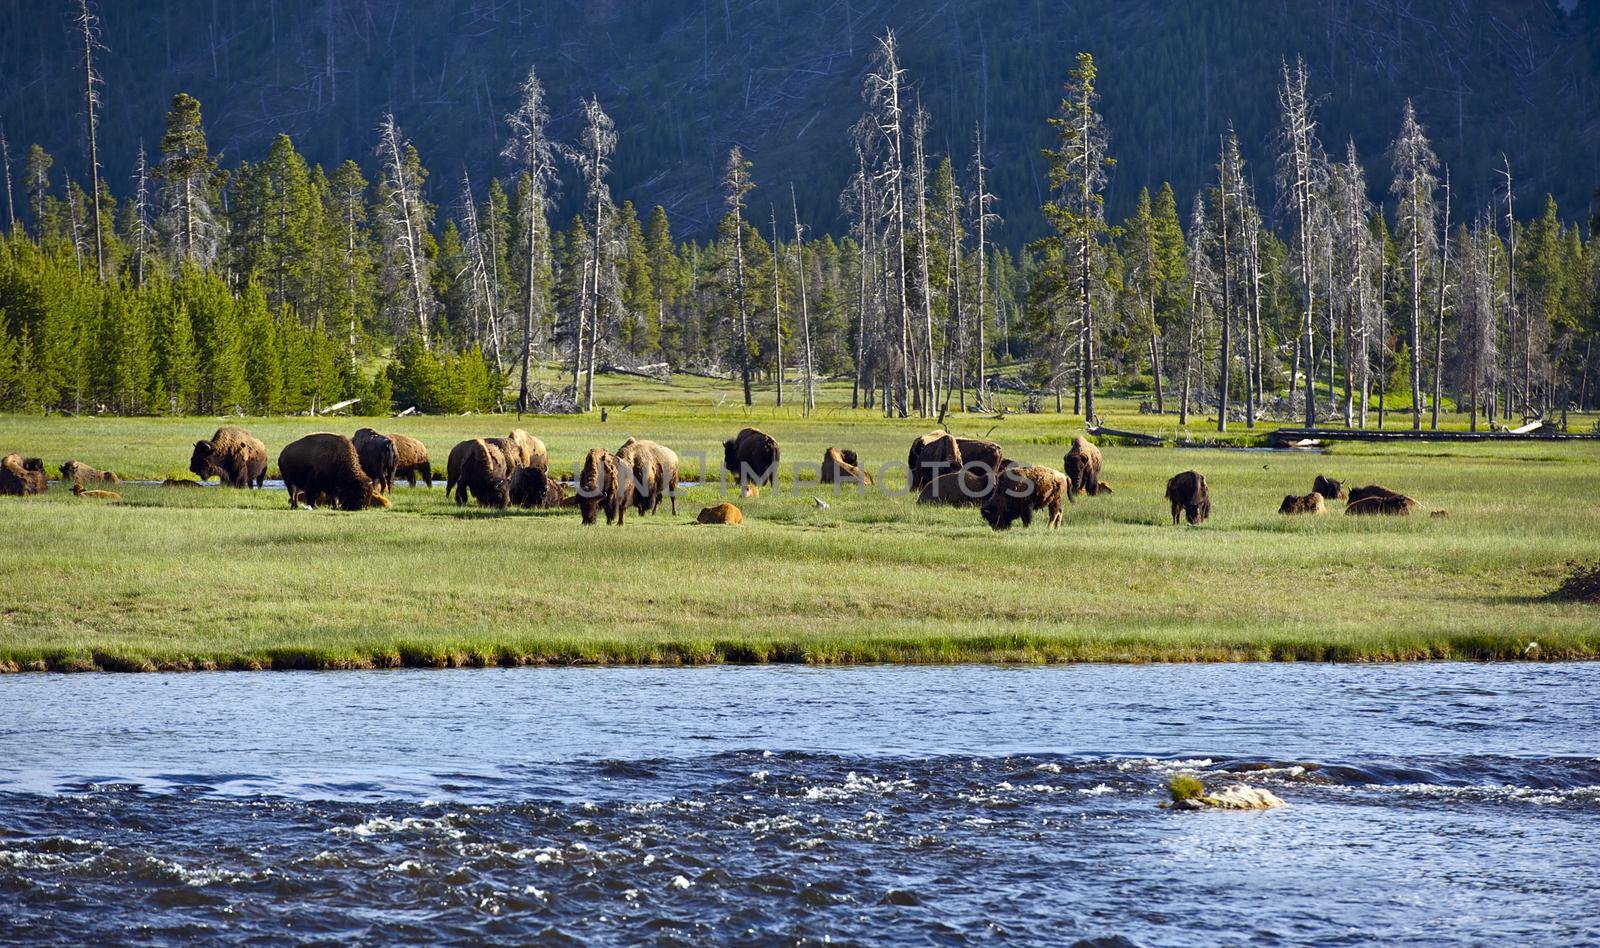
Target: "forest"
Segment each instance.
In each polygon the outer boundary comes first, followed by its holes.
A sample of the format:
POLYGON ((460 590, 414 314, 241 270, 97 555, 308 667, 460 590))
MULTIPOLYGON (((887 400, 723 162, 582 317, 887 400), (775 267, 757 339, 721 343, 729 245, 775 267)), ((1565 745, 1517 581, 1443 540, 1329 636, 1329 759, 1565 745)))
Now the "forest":
POLYGON ((1410 99, 1394 109, 1384 150, 1367 155, 1322 113, 1326 93, 1303 59, 1277 63, 1274 125, 1249 145, 1231 127, 1212 144, 1205 177, 1189 194, 1159 180, 1129 181, 1117 157, 1117 115, 1102 103, 1102 67, 1088 51, 1060 64, 1056 107, 1034 117, 1047 146, 1028 161, 1038 180, 1002 198, 995 182, 1017 180, 1015 162, 998 170, 984 122, 931 115, 893 30, 859 41, 862 78, 835 156, 849 169, 831 216, 800 200, 798 183, 757 185, 755 157, 733 143, 705 174, 718 202, 714 232, 614 196, 616 170, 631 147, 597 94, 585 99, 566 136, 553 133, 551 101, 534 66, 498 124, 499 176, 432 169, 397 114, 377 114, 366 157, 322 168, 279 133, 261 154, 229 163, 210 149, 201 101, 184 91, 171 97, 156 146, 135 156, 133 175, 111 174, 100 158, 102 23, 86 1, 77 7, 81 175, 58 173, 56 155, 0 138, 7 232, 0 240, 0 411, 138 414, 308 413, 354 399, 354 412, 590 411, 598 372, 699 373, 738 382, 746 405, 760 396, 807 411, 820 379, 848 380, 855 406, 901 417, 969 410, 1067 411, 1096 419, 1096 395, 1137 396, 1153 411, 1217 425, 1300 420, 1308 424, 1439 426, 1441 413, 1466 412, 1471 427, 1585 410, 1595 401, 1594 338, 1600 331, 1594 220, 1577 223, 1550 196, 1526 194, 1525 171, 1504 155, 1467 161, 1473 181, 1452 174, 1410 99), (1002 211, 1037 198, 1038 237, 1020 246, 1001 239, 1002 211), (1118 220, 1107 213, 1112 184, 1134 197, 1118 220))

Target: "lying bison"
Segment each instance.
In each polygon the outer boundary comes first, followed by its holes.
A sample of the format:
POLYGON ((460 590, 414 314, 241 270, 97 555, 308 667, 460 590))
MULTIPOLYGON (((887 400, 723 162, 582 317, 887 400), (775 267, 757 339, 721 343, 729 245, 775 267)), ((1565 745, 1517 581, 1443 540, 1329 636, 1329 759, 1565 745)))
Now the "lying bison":
POLYGON ((510 481, 515 467, 497 443, 500 439, 483 439, 479 438, 461 442, 452 449, 448 459, 446 494, 453 495, 456 504, 466 504, 469 495, 481 505, 502 509, 510 504, 510 481))
POLYGON ((1077 436, 1064 457, 1063 471, 1071 483, 1070 501, 1073 494, 1082 493, 1092 496, 1112 492, 1109 484, 1101 481, 1103 458, 1097 446, 1081 436, 1077 436))
POLYGON ((1062 498, 1071 488, 1065 474, 1043 466, 1018 466, 1009 467, 998 476, 998 482, 980 510, 984 520, 995 530, 1006 530, 1019 518, 1025 527, 1031 526, 1033 511, 1043 509, 1049 512, 1049 528, 1058 528, 1062 519, 1062 498))
POLYGON ((1319 474, 1315 479, 1313 486, 1313 492, 1320 494, 1327 500, 1347 499, 1348 494, 1341 481, 1330 478, 1319 474))
POLYGON ((375 494, 374 485, 362 469, 353 442, 343 435, 334 433, 313 433, 288 444, 279 454, 279 469, 287 490, 291 508, 296 508, 303 502, 314 509, 320 504, 328 504, 344 510, 360 510, 372 506, 388 506, 387 501, 375 494))
POLYGON ((1196 471, 1190 470, 1178 474, 1169 479, 1166 488, 1166 496, 1171 506, 1172 524, 1177 525, 1180 521, 1180 511, 1191 525, 1197 525, 1207 519, 1212 511, 1207 484, 1203 475, 1196 471))
POLYGON ((912 443, 908 452, 907 463, 909 474, 909 486, 911 490, 919 490, 936 478, 957 470, 962 466, 964 459, 957 438, 942 429, 917 437, 912 443))
POLYGON ((698 524, 715 525, 733 525, 742 524, 744 520, 742 511, 732 503, 724 502, 712 506, 704 507, 695 520, 698 524))
POLYGON ((724 467, 741 484, 775 484, 780 460, 780 450, 776 439, 754 427, 742 429, 733 439, 724 441, 724 467))
POLYGON ((80 483, 73 483, 71 491, 76 497, 114 502, 122 501, 122 496, 118 493, 113 491, 97 489, 87 489, 80 483))
MULTIPOLYGON (((973 464, 937 477, 925 484, 918 495, 917 504, 934 504, 960 507, 980 505, 988 500, 997 483, 996 471, 983 465, 973 464)), ((1015 462, 1003 459, 1000 470, 1004 471, 1018 466, 1015 462)))
POLYGON ((188 469, 203 481, 217 475, 223 485, 237 488, 262 487, 269 459, 263 443, 238 426, 222 426, 209 439, 195 442, 188 469))
POLYGON ((358 430, 353 437, 359 452, 363 439, 375 436, 387 438, 393 445, 396 453, 396 467, 390 483, 400 478, 406 478, 410 487, 415 487, 420 476, 431 489, 433 481, 433 473, 428 453, 424 444, 416 439, 396 433, 381 434, 368 427, 358 430))
POLYGON ((71 485, 84 486, 94 482, 117 484, 123 480, 114 472, 98 470, 88 465, 74 459, 68 461, 61 465, 60 470, 62 481, 71 485))
POLYGON ((361 468, 372 481, 376 490, 386 493, 391 491, 397 475, 399 460, 398 450, 392 439, 369 428, 364 428, 357 431, 353 440, 361 468))
POLYGON ((870 487, 874 482, 872 476, 860 466, 857 453, 853 450, 828 447, 825 452, 820 466, 819 479, 821 483, 836 484, 855 484, 870 487))
POLYGON ((509 481, 509 503, 524 508, 550 508, 563 506, 567 498, 560 482, 550 476, 546 470, 530 466, 516 468, 509 481))
POLYGON ((1326 511, 1324 496, 1319 492, 1314 491, 1306 495, 1288 495, 1283 499, 1278 512, 1283 515, 1309 515, 1322 516, 1326 511))
POLYGON ((616 453, 625 477, 630 470, 633 479, 634 505, 640 515, 657 512, 664 497, 669 500, 671 513, 676 515, 676 497, 679 475, 679 459, 676 453, 663 445, 650 441, 640 440, 629 437, 616 453))
POLYGON ((963 466, 982 465, 993 471, 999 471, 1004 463, 1003 453, 999 444, 986 439, 957 437, 956 441, 963 466))
POLYGON ((1420 502, 1401 494, 1391 492, 1379 494, 1370 494, 1357 499, 1352 491, 1352 499, 1345 509, 1345 514, 1353 516, 1409 516, 1413 511, 1421 508, 1420 502))
POLYGON ((42 460, 38 458, 24 458, 14 452, 0 459, 0 495, 20 496, 44 493, 48 488, 48 480, 42 460))
POLYGON ((1351 489, 1348 494, 1348 502, 1353 505, 1369 498, 1400 498, 1406 496, 1383 486, 1374 484, 1351 489))
POLYGON ((595 523, 598 511, 604 510, 608 524, 622 525, 628 507, 634 500, 634 479, 632 475, 619 473, 622 467, 617 457, 601 448, 593 448, 586 455, 577 479, 576 490, 582 523, 589 526, 595 523))

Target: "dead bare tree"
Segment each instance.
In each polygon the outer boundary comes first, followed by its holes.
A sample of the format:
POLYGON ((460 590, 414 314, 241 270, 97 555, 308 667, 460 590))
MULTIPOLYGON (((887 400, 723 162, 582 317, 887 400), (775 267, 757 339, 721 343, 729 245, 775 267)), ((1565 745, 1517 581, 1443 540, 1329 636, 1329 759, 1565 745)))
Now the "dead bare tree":
POLYGON ((800 308, 804 366, 804 393, 802 401, 803 414, 808 417, 815 409, 815 372, 807 293, 807 271, 805 257, 804 232, 798 216, 797 199, 794 186, 791 181, 791 208, 793 216, 794 241, 797 269, 797 282, 800 308))
POLYGON ((1408 277, 1409 315, 1408 333, 1410 349, 1413 429, 1420 430, 1422 418, 1422 390, 1421 313, 1425 260, 1432 256, 1437 238, 1434 201, 1436 158, 1408 99, 1404 106, 1400 131, 1390 148, 1390 158, 1395 172, 1390 190, 1396 199, 1397 238, 1405 248, 1405 266, 1408 277))
POLYGON ((604 241, 612 206, 612 200, 607 179, 610 169, 610 159, 618 144, 618 136, 613 122, 600 106, 596 96, 583 103, 585 121, 578 143, 570 155, 579 168, 587 189, 587 204, 591 213, 591 243, 585 268, 591 279, 587 292, 580 294, 580 308, 572 374, 573 394, 577 398, 579 375, 586 365, 587 374, 581 403, 585 411, 592 411, 594 406, 593 394, 603 297, 602 276, 604 241))
MULTIPOLYGON (((1322 186, 1325 164, 1317 134, 1314 107, 1307 93, 1308 78, 1304 60, 1299 58, 1292 73, 1286 62, 1282 66, 1282 79, 1279 95, 1282 118, 1278 167, 1279 199, 1288 201, 1295 219, 1303 296, 1304 357, 1306 373, 1306 404, 1305 425, 1312 428, 1316 425, 1314 294, 1313 283, 1314 201, 1322 186)), ((1296 381, 1291 376, 1291 392, 1296 381)))
POLYGON ((916 226, 918 282, 918 294, 923 326, 921 372, 924 376, 922 388, 921 402, 924 416, 931 417, 936 414, 939 400, 936 376, 931 283, 929 268, 930 238, 928 227, 925 140, 929 116, 919 105, 914 115, 912 128, 913 148, 912 184, 916 199, 916 226))
POLYGON ((535 69, 531 68, 522 86, 518 107, 505 117, 511 133, 502 155, 516 164, 530 185, 527 199, 519 209, 527 254, 527 283, 523 308, 518 413, 527 411, 529 395, 529 368, 534 346, 534 326, 542 324, 540 310, 546 305, 543 263, 548 250, 538 239, 546 229, 545 208, 556 182, 558 150, 547 134, 548 116, 544 90, 535 69))
POLYGON ((981 125, 974 125, 974 158, 973 165, 974 189, 971 200, 977 240, 976 249, 978 264, 976 297, 979 303, 976 316, 977 330, 977 401, 979 409, 988 410, 986 317, 984 311, 987 282, 987 225, 999 222, 999 216, 990 210, 996 198, 986 190, 985 177, 987 171, 983 157, 983 130, 981 125))
POLYGON ((1440 250, 1439 273, 1437 283, 1437 305, 1435 321, 1431 407, 1431 428, 1438 431, 1441 394, 1445 321, 1449 266, 1449 238, 1451 198, 1449 171, 1446 167, 1443 186, 1444 202, 1443 214, 1440 223, 1440 250))
POLYGON ((412 311, 411 315, 424 348, 431 349, 429 326, 431 297, 427 290, 429 265, 423 246, 427 232, 418 170, 410 143, 405 140, 391 112, 380 119, 378 152, 383 170, 383 230, 387 253, 399 267, 401 277, 408 287, 412 311))
POLYGON ((7 210, 7 232, 14 232, 16 228, 16 220, 9 143, 4 130, 4 125, 0 122, 0 167, 3 171, 7 210))
POLYGON ((751 163, 743 158, 742 150, 735 145, 729 152, 724 176, 725 200, 733 220, 733 233, 735 260, 735 286, 738 336, 736 340, 745 406, 752 405, 749 323, 747 292, 742 241, 744 222, 745 197, 754 186, 750 176, 751 163))
POLYGON ((79 13, 76 22, 81 31, 83 47, 84 91, 86 138, 86 148, 91 177, 90 203, 93 210, 94 243, 98 278, 103 282, 106 277, 102 219, 100 170, 97 147, 97 126, 99 99, 97 88, 102 81, 94 69, 93 54, 98 44, 98 19, 90 12, 88 0, 79 0, 79 13))
POLYGON ((904 189, 903 108, 901 102, 903 92, 904 70, 900 67, 895 36, 889 29, 878 41, 873 70, 865 80, 863 95, 885 153, 875 170, 886 204, 885 208, 892 230, 892 277, 899 343, 896 363, 897 409, 901 417, 908 416, 910 396, 910 322, 907 287, 906 230, 906 211, 904 189))
POLYGON ((774 347, 776 362, 776 391, 775 404, 781 408, 783 401, 783 373, 784 369, 782 351, 783 336, 782 325, 782 300, 781 293, 782 285, 780 264, 781 246, 777 223, 775 206, 769 204, 770 224, 772 239, 772 264, 774 323, 774 347))

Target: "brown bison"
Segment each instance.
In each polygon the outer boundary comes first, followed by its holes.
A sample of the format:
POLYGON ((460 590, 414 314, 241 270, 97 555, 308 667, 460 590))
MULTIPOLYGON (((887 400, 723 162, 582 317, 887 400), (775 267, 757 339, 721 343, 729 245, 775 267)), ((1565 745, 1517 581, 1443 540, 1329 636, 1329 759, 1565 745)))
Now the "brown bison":
POLYGON ((1297 515, 1306 514, 1320 516, 1326 514, 1326 508, 1323 495, 1319 492, 1314 491, 1304 496, 1294 495, 1287 495, 1280 506, 1279 513, 1285 515, 1297 515))
POLYGON ((1019 518, 1025 527, 1031 526, 1033 511, 1042 509, 1049 510, 1049 528, 1058 528, 1062 519, 1062 499, 1070 488, 1067 478, 1060 472, 1039 465, 1027 466, 1011 466, 998 476, 998 482, 980 510, 984 520, 996 531, 1008 529, 1019 518))
POLYGON ((853 450, 830 447, 825 450, 820 469, 819 476, 820 482, 834 484, 856 484, 870 487, 874 482, 871 474, 860 466, 857 453, 853 450))
POLYGON ((278 462, 292 508, 297 508, 302 501, 312 508, 325 503, 344 510, 360 510, 374 505, 385 506, 381 498, 375 500, 374 486, 361 467, 353 442, 344 435, 324 432, 307 435, 287 445, 280 453, 278 462))
POLYGON ((1406 496, 1383 486, 1375 484, 1351 489, 1348 494, 1348 502, 1352 505, 1370 498, 1398 498, 1406 496))
POLYGON ((68 461, 61 465, 60 470, 62 481, 74 485, 86 485, 92 482, 120 483, 122 479, 114 472, 98 470, 88 465, 74 459, 68 461))
POLYGON ((386 493, 392 490, 399 463, 398 451, 392 439, 369 428, 364 428, 357 431, 353 440, 361 467, 371 480, 377 491, 386 493))
POLYGON ((1181 512, 1190 525, 1197 525, 1207 519, 1211 512, 1211 503, 1205 477, 1197 471, 1189 470, 1178 474, 1169 479, 1166 488, 1166 496, 1171 506, 1172 524, 1178 525, 1181 512))
MULTIPOLYGON (((960 507, 980 505, 988 500, 997 482, 997 472, 982 465, 972 464, 935 478, 924 485, 917 499, 917 504, 936 504, 960 507)), ((1004 459, 999 470, 1004 471, 1018 466, 1014 461, 1004 459)))
POLYGON ((651 441, 639 440, 630 437, 623 443, 616 455, 624 470, 632 472, 634 492, 634 506, 640 515, 657 512, 664 497, 669 500, 671 513, 676 515, 676 496, 679 474, 679 459, 676 453, 663 445, 651 441))
POLYGON ((915 438, 908 452, 909 489, 920 490, 930 481, 961 468, 964 460, 957 438, 942 429, 915 438))
POLYGON ((202 486, 200 482, 194 480, 170 478, 163 480, 161 486, 170 487, 198 488, 202 486))
POLYGON ((360 429, 352 436, 359 450, 364 438, 375 436, 386 437, 394 446, 396 453, 396 468, 391 481, 406 477, 410 487, 415 487, 419 475, 430 489, 433 482, 433 473, 427 450, 424 444, 416 439, 401 434, 391 433, 382 435, 369 427, 360 429))
POLYGON ((956 440, 963 465, 968 466, 977 464, 986 466, 990 471, 999 471, 1004 463, 1003 453, 999 444, 986 439, 957 437, 956 440))
POLYGON ((511 477, 509 485, 509 503, 524 508, 550 508, 564 506, 567 499, 565 492, 560 482, 549 476, 547 471, 534 467, 517 467, 511 477))
POLYGON ((593 448, 586 455, 577 480, 576 491, 582 522, 586 525, 595 524, 599 510, 603 507, 608 524, 622 525, 627 509, 634 499, 634 476, 619 472, 623 467, 616 456, 600 448, 593 448))
POLYGON ((1313 486, 1313 492, 1320 494, 1327 500, 1347 499, 1348 494, 1341 481, 1330 478, 1319 474, 1315 479, 1313 486))
POLYGON ((479 439, 460 442, 449 454, 446 493, 453 496, 456 504, 466 504, 469 495, 481 505, 502 509, 510 504, 510 480, 515 467, 497 443, 500 439, 479 439))
POLYGON ((37 458, 23 458, 15 452, 0 458, 0 495, 9 495, 20 496, 44 493, 48 488, 48 480, 42 460, 37 458))
POLYGON ((724 453, 724 468, 742 484, 775 484, 780 460, 780 450, 777 441, 757 428, 744 428, 734 438, 723 441, 724 453))
POLYGON ((744 523, 742 511, 732 503, 724 502, 703 508, 696 518, 698 524, 718 525, 716 524, 735 525, 744 523))
POLYGON ((118 493, 113 491, 93 489, 87 489, 80 483, 74 483, 70 491, 76 496, 91 499, 111 501, 122 501, 122 496, 118 493))
POLYGON ((535 467, 548 471, 548 457, 545 445, 542 440, 519 428, 512 430, 506 438, 492 438, 484 440, 499 447, 513 467, 535 467))
POLYGON ((1353 498, 1346 508, 1345 514, 1353 516, 1371 515, 1384 516, 1409 516, 1413 510, 1420 509, 1420 503, 1406 495, 1391 492, 1382 494, 1371 494, 1357 499, 1353 498))
POLYGON ((1098 447, 1081 436, 1077 436, 1064 457, 1064 472, 1071 483, 1070 501, 1073 494, 1082 493, 1092 496, 1111 492, 1109 484, 1102 484, 1100 477, 1104 460, 1098 447))
POLYGON ((269 459, 263 443, 238 426, 223 426, 218 429, 209 440, 196 441, 188 468, 203 481, 216 475, 224 485, 237 488, 262 487, 269 459))

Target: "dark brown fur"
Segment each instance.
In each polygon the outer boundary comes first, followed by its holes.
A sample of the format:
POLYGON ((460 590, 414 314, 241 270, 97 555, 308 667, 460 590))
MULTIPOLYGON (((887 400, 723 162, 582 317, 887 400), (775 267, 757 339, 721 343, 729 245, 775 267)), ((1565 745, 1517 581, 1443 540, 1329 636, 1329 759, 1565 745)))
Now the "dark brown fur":
POLYGON ((1330 478, 1324 475, 1318 475, 1314 480, 1313 491, 1320 494, 1327 500, 1347 499, 1348 493, 1341 481, 1330 478))
POLYGON ((184 479, 167 478, 163 481, 161 486, 168 487, 174 487, 197 488, 202 486, 200 482, 192 480, 184 479))
POLYGON ((952 435, 940 429, 914 439, 908 452, 909 486, 911 490, 919 490, 932 480, 957 470, 963 465, 964 457, 957 439, 952 435))
POLYGON ((630 438, 619 449, 617 456, 625 474, 631 470, 633 479, 634 505, 640 515, 657 512, 663 499, 669 500, 671 513, 676 515, 676 497, 679 475, 679 460, 676 452, 658 443, 630 438))
POLYGON ((1059 527, 1062 519, 1062 501, 1070 486, 1066 476, 1060 472, 1039 465, 1027 466, 1008 467, 998 478, 998 484, 981 508, 982 517, 995 530, 1006 530, 1019 518, 1025 527, 1030 526, 1034 510, 1046 509, 1049 514, 1048 526, 1053 529, 1059 527))
POLYGON ((1368 498, 1380 497, 1397 498, 1406 496, 1383 486, 1374 484, 1351 489, 1348 493, 1348 502, 1352 505, 1368 498))
POLYGON ((986 439, 957 437, 956 441, 960 454, 962 465, 967 466, 978 464, 984 465, 991 471, 1000 471, 1004 465, 1005 460, 1002 449, 998 443, 986 439))
POLYGON ((918 496, 917 504, 936 504, 960 507, 981 505, 990 497, 997 479, 994 474, 984 469, 975 466, 943 474, 924 485, 918 496))
POLYGON ((222 426, 214 433, 211 439, 196 442, 191 457, 189 469, 204 481, 216 475, 224 485, 238 488, 261 487, 264 482, 268 461, 267 451, 263 443, 238 426, 222 426))
POLYGON ((365 428, 358 431, 353 440, 362 469, 372 481, 376 490, 387 493, 392 490, 398 469, 398 450, 391 439, 370 429, 365 428))
POLYGON ((549 508, 562 506, 567 497, 560 482, 550 477, 546 471, 533 467, 519 467, 513 473, 510 481, 509 494, 511 504, 525 508, 549 508))
POLYGON ((510 502, 510 481, 514 467, 494 439, 474 439, 457 445, 450 455, 450 477, 447 488, 447 494, 452 491, 456 504, 466 504, 469 495, 481 505, 503 510, 510 502))
POLYGON ((860 467, 856 451, 828 447, 823 457, 819 474, 820 483, 837 484, 857 484, 870 487, 874 482, 872 475, 860 467))
POLYGON ((1100 479, 1103 463, 1103 457, 1097 446, 1081 436, 1077 436, 1074 440, 1069 450, 1064 457, 1063 471, 1071 483, 1070 501, 1073 494, 1083 493, 1089 496, 1097 496, 1102 492, 1100 479))
MULTIPOLYGON (((427 450, 424 444, 418 440, 404 435, 389 433, 380 436, 388 438, 395 448, 396 456, 396 468, 391 481, 401 478, 407 479, 409 486, 415 487, 419 475, 430 489, 433 482, 433 473, 427 450)), ((380 434, 371 428, 362 428, 355 433, 353 440, 358 446, 358 455, 363 438, 380 434)))
POLYGON ((1279 513, 1286 515, 1294 515, 1307 514, 1320 516, 1326 513, 1324 497, 1321 493, 1315 491, 1306 495, 1287 495, 1280 506, 1279 513))
POLYGON ((744 428, 734 438, 724 441, 724 467, 741 485, 749 483, 757 485, 775 483, 780 459, 780 447, 775 439, 756 428, 744 428))
POLYGON ((1207 519, 1211 513, 1211 503, 1207 484, 1203 475, 1196 471, 1190 470, 1178 474, 1169 479, 1166 488, 1166 496, 1171 506, 1172 524, 1177 525, 1180 521, 1180 512, 1190 525, 1197 525, 1207 519))
POLYGON ((291 507, 297 507, 303 501, 313 508, 324 502, 343 510, 361 510, 373 505, 374 486, 361 467, 353 442, 343 435, 334 433, 313 433, 288 444, 280 453, 278 463, 289 497, 291 507))
POLYGON ((633 501, 633 477, 619 475, 619 463, 617 457, 601 448, 592 448, 586 456, 577 479, 576 493, 582 521, 586 525, 595 524, 598 510, 604 509, 608 524, 622 525, 628 507, 633 501))
POLYGON ((20 496, 44 493, 48 488, 48 478, 43 469, 43 462, 36 458, 23 458, 15 452, 0 458, 0 495, 20 496))
POLYGON ((1420 504, 1413 499, 1404 495, 1391 493, 1387 494, 1375 494, 1352 500, 1345 509, 1345 514, 1353 516, 1409 516, 1413 510, 1420 509, 1420 504))
POLYGON ((60 466, 61 478, 63 482, 76 485, 86 485, 92 482, 120 483, 122 479, 114 472, 98 470, 77 460, 70 460, 60 466))

